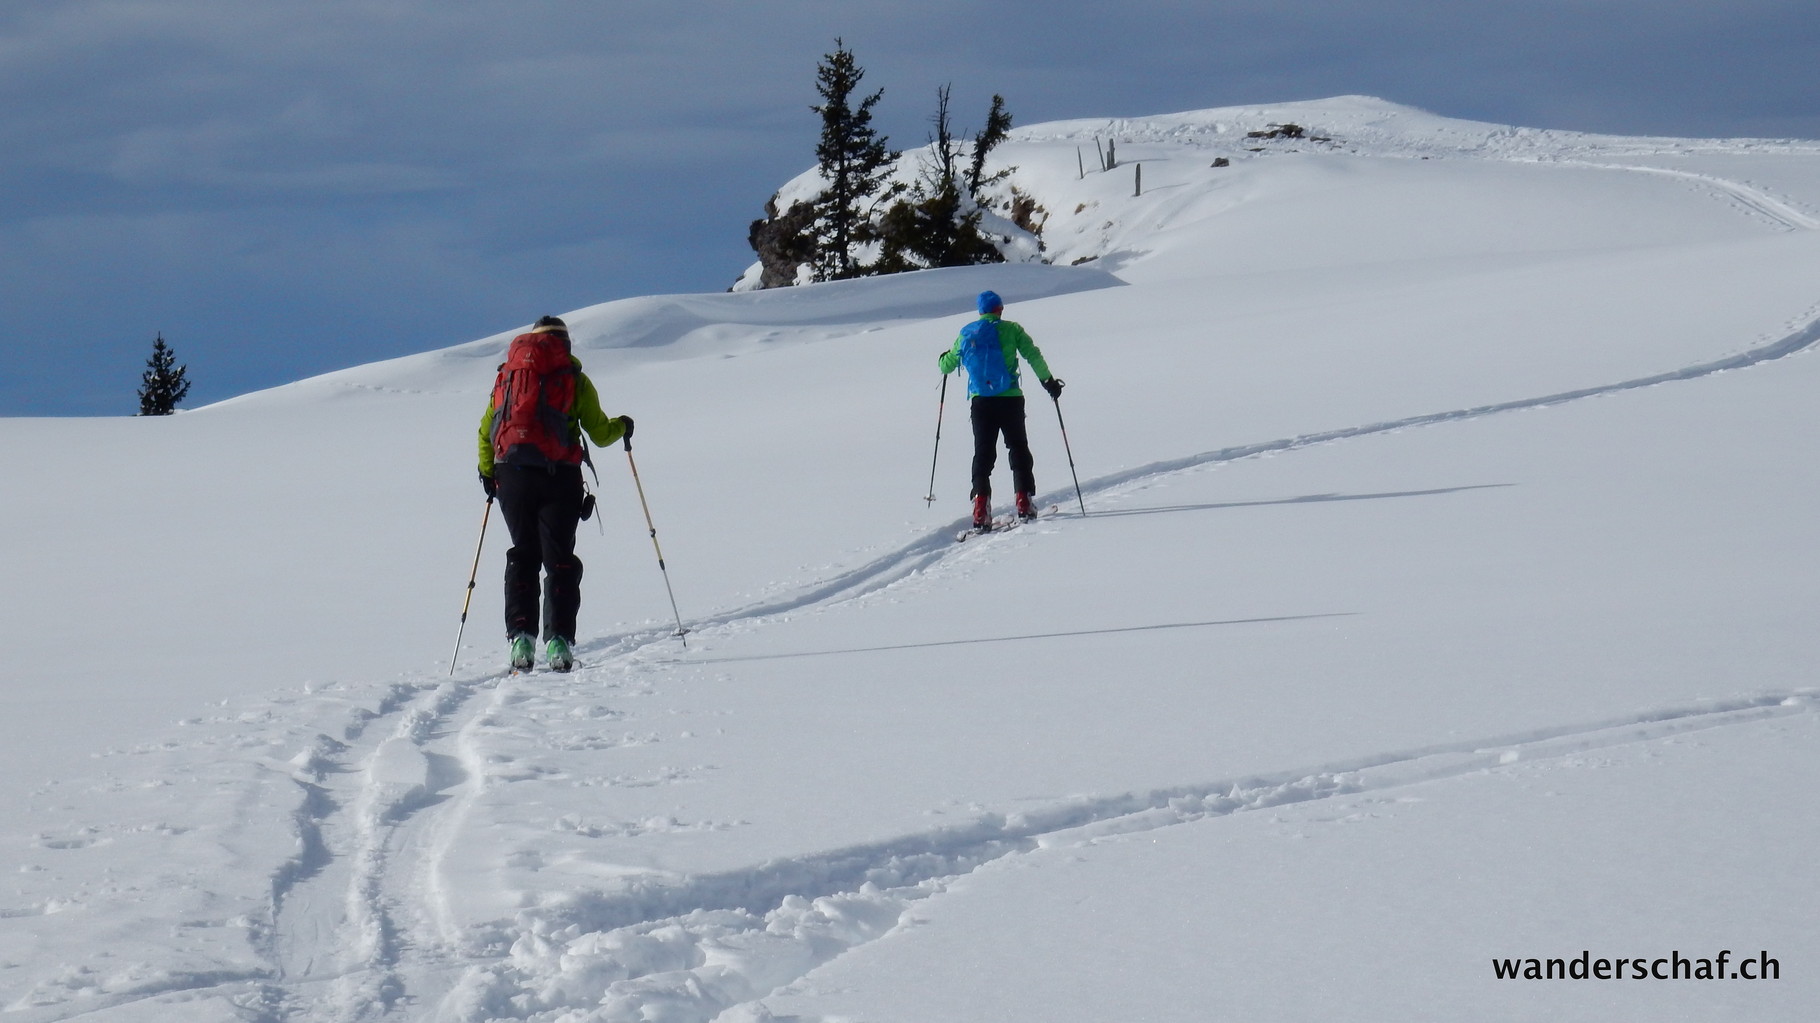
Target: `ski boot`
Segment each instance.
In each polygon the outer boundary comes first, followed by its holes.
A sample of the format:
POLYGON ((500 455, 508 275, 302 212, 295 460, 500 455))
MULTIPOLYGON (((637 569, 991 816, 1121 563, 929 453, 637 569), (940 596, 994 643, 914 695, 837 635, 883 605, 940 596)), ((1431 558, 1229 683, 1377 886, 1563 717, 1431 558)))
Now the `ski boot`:
POLYGON ((528 633, 519 633, 510 639, 509 656, 511 670, 518 672, 528 672, 534 667, 534 637, 528 633))
POLYGON ((973 497, 972 524, 974 529, 983 531, 991 528, 991 512, 989 495, 979 494, 973 497))
POLYGON ((1018 492, 1015 497, 1016 514, 1020 520, 1028 521, 1037 517, 1038 512, 1032 501, 1031 494, 1024 492, 1018 492))
POLYGON ((553 636, 546 645, 546 657, 551 670, 559 672, 567 672, 571 670, 574 662, 570 643, 561 636, 553 636))

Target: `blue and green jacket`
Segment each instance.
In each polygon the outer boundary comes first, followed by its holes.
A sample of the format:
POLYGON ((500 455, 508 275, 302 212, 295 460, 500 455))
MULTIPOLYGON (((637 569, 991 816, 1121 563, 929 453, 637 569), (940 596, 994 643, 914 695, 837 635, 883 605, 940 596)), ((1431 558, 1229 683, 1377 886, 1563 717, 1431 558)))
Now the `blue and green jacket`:
MULTIPOLYGON (((1039 380, 1045 381, 1053 377, 1041 352, 1025 330, 1017 323, 1002 319, 998 314, 988 313, 979 318, 996 321, 1001 348, 1013 385, 998 396, 1011 397, 1024 395, 1019 386, 1018 359, 1020 355, 1037 375, 1039 380)), ((939 365, 944 374, 953 372, 961 366, 962 340, 958 335, 953 346, 939 357, 939 365)), ((969 396, 977 394, 970 378, 969 383, 969 396)))

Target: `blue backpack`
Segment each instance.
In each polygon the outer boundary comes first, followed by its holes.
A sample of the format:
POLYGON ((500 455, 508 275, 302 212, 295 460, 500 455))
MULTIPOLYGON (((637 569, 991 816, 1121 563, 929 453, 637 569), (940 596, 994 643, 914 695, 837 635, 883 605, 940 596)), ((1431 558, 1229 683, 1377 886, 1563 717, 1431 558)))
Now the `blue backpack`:
POLYGON ((1007 364, 999 337, 997 320, 981 318, 963 328, 960 335, 961 340, 960 361, 968 372, 972 394, 979 396, 996 396, 1012 388, 1016 384, 1015 376, 1007 364))

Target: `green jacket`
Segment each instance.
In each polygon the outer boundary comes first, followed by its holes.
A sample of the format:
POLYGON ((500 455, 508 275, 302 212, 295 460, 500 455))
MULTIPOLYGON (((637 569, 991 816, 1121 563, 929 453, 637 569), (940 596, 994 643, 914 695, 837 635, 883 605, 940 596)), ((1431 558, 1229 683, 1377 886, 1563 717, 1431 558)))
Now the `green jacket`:
MULTIPOLYGON (((989 313, 980 317, 997 321, 999 337, 1006 364, 1011 374, 1013 385, 1000 396, 1023 396, 1019 386, 1018 355, 1022 356, 1043 382, 1053 377, 1040 351, 1028 334, 1019 324, 989 313)), ((940 356, 939 365, 944 375, 955 371, 961 364, 961 339, 958 335, 951 348, 940 356)))
MULTIPOLYGON (((581 368, 580 360, 571 356, 576 369, 576 390, 574 406, 569 417, 570 436, 578 439, 583 429, 596 446, 605 447, 620 439, 626 433, 623 417, 606 417, 601 409, 597 390, 581 368)), ((484 476, 493 476, 496 458, 491 439, 493 418, 496 412, 490 395, 488 405, 480 421, 478 438, 479 442, 479 473, 484 476)))

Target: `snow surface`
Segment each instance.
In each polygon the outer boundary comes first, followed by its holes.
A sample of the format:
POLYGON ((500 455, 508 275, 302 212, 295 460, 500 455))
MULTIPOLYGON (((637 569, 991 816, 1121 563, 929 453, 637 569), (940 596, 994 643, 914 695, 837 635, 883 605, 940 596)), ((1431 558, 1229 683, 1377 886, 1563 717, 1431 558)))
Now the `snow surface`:
POLYGON ((1356 98, 1019 128, 1003 151, 1013 185, 1042 204, 1049 260, 764 292, 629 299, 567 314, 609 412, 635 415, 637 464, 689 634, 681 644, 623 452, 600 451, 602 521, 586 526, 580 670, 504 678, 498 579, 505 540, 492 520, 463 644, 448 663, 484 507, 473 474, 474 428, 509 330, 468 344, 328 375, 165 419, 0 420, 17 466, 0 518, 5 547, 3 771, 8 882, 0 891, 0 1017, 9 1020, 865 1021, 984 1020, 1807 1020, 1820 997, 1817 629, 1820 498, 1809 439, 1820 429, 1820 142, 1611 138, 1467 123, 1356 98), (985 286, 999 290, 1069 386, 1061 406, 1087 515, 1081 516, 1054 405, 1029 407, 1045 520, 958 546, 969 444, 958 387, 948 397, 932 506, 925 505, 940 386, 935 361, 985 286), (1778 980, 1496 980, 1492 959, 1712 959, 1776 959, 1778 980), (1120 168, 1079 174, 1096 139, 1117 139, 1120 168), (1332 141, 1246 138, 1285 121, 1332 141))

